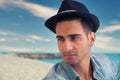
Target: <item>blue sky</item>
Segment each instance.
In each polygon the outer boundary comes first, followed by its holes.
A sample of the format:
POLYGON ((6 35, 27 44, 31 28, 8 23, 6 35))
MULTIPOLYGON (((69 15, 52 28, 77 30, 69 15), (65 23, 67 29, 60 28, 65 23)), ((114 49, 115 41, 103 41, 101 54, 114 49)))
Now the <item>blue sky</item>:
MULTIPOLYGON (((29 52, 33 53, 38 52, 59 52, 56 42, 55 34, 53 33, 44 26, 44 23, 46 19, 53 15, 57 13, 57 11, 60 6, 62 0, 0 0, 0 52, 29 52)), ((95 44, 94 44, 92 52, 97 53, 120 53, 120 28, 120 1, 118 0, 109 0, 109 2, 106 0, 76 0, 81 2, 87 6, 91 13, 96 14, 100 20, 100 27, 97 33, 95 34, 97 35, 95 44)))

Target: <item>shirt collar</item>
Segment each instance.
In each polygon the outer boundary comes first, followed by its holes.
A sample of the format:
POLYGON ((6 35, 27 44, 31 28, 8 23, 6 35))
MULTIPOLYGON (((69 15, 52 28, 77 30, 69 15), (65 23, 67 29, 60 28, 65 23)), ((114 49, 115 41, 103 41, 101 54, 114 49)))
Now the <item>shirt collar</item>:
MULTIPOLYGON (((80 77, 77 72, 73 69, 71 65, 67 64, 66 62, 62 62, 62 66, 65 71, 67 74, 70 80, 78 80, 78 77, 80 80, 80 77)), ((91 56, 91 64, 93 69, 93 77, 96 78, 96 76, 94 76, 94 73, 96 75, 99 71, 101 68, 100 69, 100 64, 95 60, 93 56, 91 56)), ((101 79, 101 75, 97 76, 100 78, 98 79, 101 79)))
MULTIPOLYGON (((67 64, 66 62, 62 62, 62 66, 65 71, 67 74, 70 80, 78 80, 78 77, 80 80, 80 77, 77 72, 73 69, 71 65, 67 64)), ((96 75, 99 71, 101 68, 100 69, 100 64, 93 58, 95 57, 91 57, 91 64, 93 69, 93 77, 96 78, 96 76, 94 76, 94 73, 96 75)), ((97 76, 100 78, 98 79, 101 79, 101 75, 97 76)))
POLYGON ((63 62, 62 66, 66 72, 67 73, 69 74, 67 74, 70 79, 71 80, 77 80, 78 77, 79 79, 79 76, 75 70, 71 67, 72 66, 68 64, 64 62, 63 62))
MULTIPOLYGON (((98 59, 100 58, 98 57, 94 54, 91 55, 91 60, 93 71, 93 77, 96 79, 101 79, 99 80, 103 79, 104 76, 102 72, 100 72, 104 70, 102 68, 101 65, 103 66, 105 65, 102 65, 98 59)), ((103 56, 99 57, 102 58, 103 58, 103 56)), ((99 54, 99 56, 100 56, 100 55, 99 54)))

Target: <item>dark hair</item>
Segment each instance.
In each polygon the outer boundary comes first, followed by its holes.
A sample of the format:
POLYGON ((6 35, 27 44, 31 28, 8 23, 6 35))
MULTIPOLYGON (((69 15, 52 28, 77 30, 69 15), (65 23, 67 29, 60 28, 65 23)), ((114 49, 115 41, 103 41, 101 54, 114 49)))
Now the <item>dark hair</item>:
POLYGON ((66 15, 68 16, 63 16, 59 18, 58 19, 56 23, 57 25, 58 22, 67 21, 77 20, 81 22, 83 26, 83 28, 86 34, 88 34, 88 33, 93 31, 93 24, 90 23, 90 21, 86 20, 83 18, 79 16, 76 15, 72 16, 74 15, 70 16, 72 15, 66 15))

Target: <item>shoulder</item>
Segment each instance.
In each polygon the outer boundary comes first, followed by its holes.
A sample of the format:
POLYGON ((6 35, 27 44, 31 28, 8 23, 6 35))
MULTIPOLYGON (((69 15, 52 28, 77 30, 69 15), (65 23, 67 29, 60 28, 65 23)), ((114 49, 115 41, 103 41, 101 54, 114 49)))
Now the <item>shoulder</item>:
POLYGON ((94 64, 95 64, 100 67, 101 66, 102 67, 104 65, 109 65, 109 66, 113 64, 113 61, 107 56, 103 54, 92 54, 91 58, 93 63, 94 64))
POLYGON ((55 64, 50 70, 46 76, 43 80, 64 80, 64 79, 61 74, 63 74, 64 73, 62 67, 63 62, 62 62, 55 64))
POLYGON ((117 66, 108 56, 100 54, 92 54, 91 58, 93 67, 94 69, 94 74, 95 76, 99 74, 100 76, 103 80, 106 79, 110 79, 111 80, 118 77, 120 74, 119 75, 119 70, 117 66))

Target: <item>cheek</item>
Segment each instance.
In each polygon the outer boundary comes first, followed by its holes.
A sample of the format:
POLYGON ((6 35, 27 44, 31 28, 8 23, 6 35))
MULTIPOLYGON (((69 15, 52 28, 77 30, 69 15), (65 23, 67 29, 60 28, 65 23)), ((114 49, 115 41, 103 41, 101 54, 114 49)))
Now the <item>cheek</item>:
POLYGON ((87 50, 89 43, 88 41, 83 41, 78 43, 77 42, 76 46, 75 46, 78 52, 82 52, 87 50))
POLYGON ((57 41, 59 51, 61 52, 62 51, 62 47, 60 43, 58 42, 57 41))
POLYGON ((75 44, 74 42, 73 49, 75 52, 80 52, 82 50, 83 44, 82 42, 76 42, 75 44))

